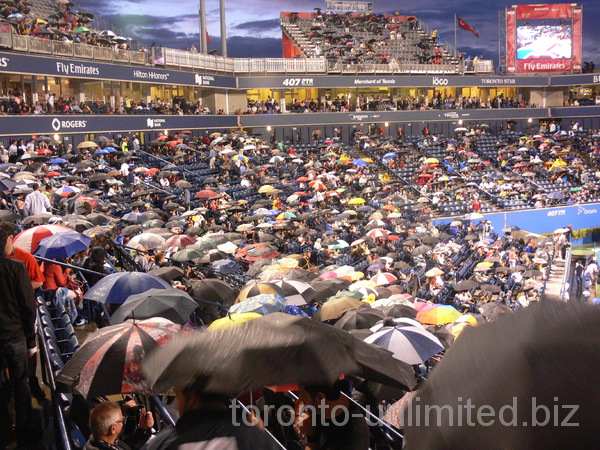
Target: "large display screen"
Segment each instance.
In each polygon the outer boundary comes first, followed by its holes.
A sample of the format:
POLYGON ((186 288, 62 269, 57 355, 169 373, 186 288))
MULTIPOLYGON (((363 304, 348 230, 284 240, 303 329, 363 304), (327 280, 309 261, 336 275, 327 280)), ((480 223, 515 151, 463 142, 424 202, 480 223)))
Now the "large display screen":
POLYGON ((572 30, 570 25, 564 24, 560 25, 517 25, 517 60, 535 60, 542 59, 546 60, 559 59, 570 59, 572 55, 572 30))

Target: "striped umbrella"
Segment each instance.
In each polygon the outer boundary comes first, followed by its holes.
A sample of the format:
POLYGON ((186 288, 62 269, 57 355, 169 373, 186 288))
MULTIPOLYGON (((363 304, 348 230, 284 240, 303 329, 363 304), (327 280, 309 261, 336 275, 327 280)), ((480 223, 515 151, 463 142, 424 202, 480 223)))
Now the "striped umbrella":
POLYGON ((274 283, 253 281, 242 288, 235 301, 235 303, 238 303, 247 299, 247 298, 256 296, 262 294, 277 294, 283 297, 287 295, 284 289, 278 286, 274 283))
POLYGON ((399 360, 411 364, 419 364, 424 362, 444 349, 438 338, 429 332, 421 328, 414 326, 397 326, 393 327, 385 327, 365 339, 365 342, 376 344, 392 352, 394 357, 399 360))
POLYGON ((390 273, 387 273, 383 272, 385 273, 380 273, 371 278, 372 279, 370 280, 375 282, 377 286, 380 286, 388 284, 398 280, 398 278, 394 275, 390 273))
POLYGON ((278 294, 258 294, 260 295, 253 296, 233 305, 229 310, 230 314, 246 313, 251 312, 257 313, 263 315, 282 311, 286 304, 286 298, 278 294))
POLYGON ((374 228, 367 233, 367 237, 368 236, 372 238, 384 237, 390 234, 390 231, 385 229, 379 228, 374 228))
POLYGON ((71 392, 78 392, 86 398, 94 398, 105 395, 120 394, 127 394, 139 392, 149 392, 149 387, 140 371, 140 362, 148 352, 165 343, 174 335, 181 333, 181 327, 164 318, 154 318, 141 321, 128 321, 121 324, 105 327, 90 336, 68 362, 58 375, 56 381, 58 386, 71 392))
POLYGON ((76 187, 67 185, 66 185, 59 188, 53 192, 53 193, 62 197, 66 197, 70 195, 72 193, 79 193, 80 189, 76 187))
POLYGON ((315 297, 316 293, 314 289, 306 282, 288 279, 273 281, 273 284, 284 290, 286 294, 285 297, 289 305, 304 305, 310 303, 315 297))
POLYGON ((14 239, 14 244, 15 246, 32 253, 36 250, 40 241, 45 238, 61 232, 72 231, 70 228, 62 225, 40 225, 28 229, 18 234, 14 239))

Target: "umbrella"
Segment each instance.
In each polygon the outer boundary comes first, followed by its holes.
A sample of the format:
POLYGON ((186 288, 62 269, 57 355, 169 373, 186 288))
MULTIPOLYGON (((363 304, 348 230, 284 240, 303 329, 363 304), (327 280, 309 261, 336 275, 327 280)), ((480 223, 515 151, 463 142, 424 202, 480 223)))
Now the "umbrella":
POLYGON ((394 275, 390 273, 380 273, 371 278, 372 279, 370 280, 375 282, 377 286, 380 286, 384 285, 389 284, 398 280, 398 278, 394 275))
POLYGON ((443 346, 437 337, 420 327, 414 326, 385 326, 364 340, 368 343, 373 343, 392 352, 395 358, 409 364, 421 364, 436 354, 444 350, 443 346))
POLYGON ((234 327, 251 320, 263 317, 263 315, 256 313, 250 312, 245 313, 229 314, 227 316, 216 320, 206 329, 209 331, 215 331, 222 330, 234 327))
POLYGON ((256 296, 262 294, 278 294, 285 298, 287 294, 284 289, 280 287, 273 283, 253 281, 242 288, 237 297, 234 303, 238 303, 248 298, 256 296))
POLYGON ((45 238, 57 233, 69 231, 73 231, 71 229, 62 225, 40 225, 28 229, 18 234, 14 239, 14 244, 15 246, 32 253, 36 250, 40 241, 45 238))
POLYGON ((436 267, 433 268, 429 270, 430 271, 425 272, 425 276, 428 277, 435 277, 440 276, 444 274, 444 271, 436 267))
POLYGON ((371 380, 406 389, 415 385, 410 366, 396 364, 388 353, 360 341, 346 332, 307 318, 279 313, 273 313, 224 330, 198 334, 175 340, 168 346, 155 352, 145 360, 142 370, 156 392, 164 391, 175 385, 183 387, 191 385, 197 378, 204 381, 206 392, 225 394, 237 394, 265 386, 295 383, 307 385, 331 385, 342 374, 355 374, 371 380))
POLYGON ((33 255, 49 259, 67 258, 87 249, 91 243, 92 238, 75 231, 71 230, 57 233, 40 240, 38 245, 33 255))
POLYGON ((153 288, 164 289, 171 288, 171 285, 157 276, 141 272, 118 272, 106 276, 99 281, 89 290, 84 295, 84 299, 95 301, 102 303, 114 303, 121 304, 131 295, 141 293, 153 288))
POLYGON ((143 223, 148 221, 149 219, 147 215, 139 213, 126 213, 122 218, 122 220, 133 223, 143 223))
POLYGON ((390 231, 385 229, 380 228, 376 228, 371 230, 367 233, 367 236, 373 238, 384 237, 390 234, 390 231))
POLYGON ((229 284, 219 279, 207 278, 196 282, 193 285, 190 293, 192 297, 213 302, 218 302, 226 306, 230 306, 234 303, 235 297, 235 291, 229 284))
POLYGON ((358 308, 358 309, 346 311, 336 322, 333 326, 346 330, 363 329, 367 329, 371 327, 376 323, 384 319, 384 313, 380 310, 372 308, 358 308))
POLYGON ((425 309, 419 312, 416 317, 418 321, 424 324, 433 325, 439 325, 448 323, 453 322, 458 319, 461 315, 461 313, 451 306, 435 306, 437 307, 429 308, 425 309))
POLYGON ((489 321, 493 321, 497 319, 502 315, 508 314, 512 312, 509 306, 503 303, 495 302, 491 302, 485 304, 479 308, 481 315, 489 321))
MULTIPOLYGON (((0 220, 4 221, 8 221, 10 222, 19 219, 21 216, 9 210, 0 210, 0 220)), ((48 219, 50 216, 52 215, 48 215, 48 219)))
POLYGON ((149 319, 155 317, 161 317, 182 325, 186 323, 190 316, 196 309, 198 305, 186 292, 176 288, 162 289, 153 288, 141 293, 129 296, 125 301, 112 316, 110 320, 111 325, 119 324, 129 319, 149 319))
POLYGON ((339 318, 347 311, 363 307, 370 308, 367 304, 355 298, 347 296, 333 298, 324 303, 314 316, 315 319, 322 321, 326 321, 339 318))
POLYGON ((305 282, 291 279, 281 279, 271 283, 281 288, 285 293, 285 297, 288 305, 304 305, 310 303, 315 297, 316 293, 312 286, 305 282))
POLYGON ((153 233, 144 232, 146 233, 139 234, 135 236, 128 242, 128 246, 134 248, 139 245, 142 245, 146 250, 155 249, 163 247, 166 241, 163 237, 153 233))
POLYGON ((179 248, 184 248, 191 245, 195 244, 197 241, 197 239, 191 236, 185 235, 175 235, 166 240, 164 244, 164 248, 172 248, 170 247, 179 248))
POLYGON ((597 376, 600 366, 597 351, 600 345, 600 335, 597 331, 600 318, 600 309, 589 305, 561 302, 550 302, 533 306, 492 324, 465 329, 419 391, 418 411, 412 404, 405 417, 412 417, 412 423, 405 428, 406 440, 414 448, 481 448, 483 442, 493 443, 495 448, 589 448, 600 436, 597 425, 597 412, 600 401, 600 392, 597 388, 597 376), (466 398, 476 411, 496 411, 495 420, 476 421, 475 426, 456 427, 456 422, 447 423, 453 413, 462 409, 466 398), (445 413, 425 416, 424 411, 441 411, 445 413), (426 421, 434 418, 436 426, 432 428, 426 421), (559 426, 560 422, 569 423, 576 426, 559 426), (582 369, 573 372, 573 366, 582 369), (532 418, 537 425, 532 427, 532 418))
POLYGON ((170 282, 177 278, 183 277, 186 273, 180 267, 172 266, 168 266, 166 267, 162 267, 152 270, 147 273, 154 275, 166 281, 166 282, 170 282))
POLYGON ((140 373, 140 362, 148 352, 168 341, 172 336, 181 332, 180 326, 161 318, 155 318, 142 321, 130 321, 120 324, 102 328, 88 338, 80 348, 72 357, 58 375, 56 381, 59 389, 79 393, 86 398, 91 399, 104 395, 119 394, 129 394, 139 392, 149 392, 149 387, 140 373))
POLYGON ((236 261, 225 259, 215 261, 211 264, 211 268, 217 272, 224 275, 236 273, 240 271, 242 267, 238 263, 234 262, 236 261))
POLYGON ((386 317, 415 319, 417 315, 417 312, 411 304, 397 304, 383 308, 383 311, 386 317))
POLYGON ((462 280, 456 285, 455 290, 456 291, 464 291, 479 287, 479 283, 477 281, 473 280, 462 280))
POLYGON ((231 314, 248 312, 252 312, 264 315, 281 311, 286 305, 286 299, 282 296, 278 294, 259 294, 259 295, 248 298, 230 307, 229 312, 231 314))
POLYGON ((417 247, 411 252, 412 257, 413 256, 417 256, 430 252, 432 249, 432 247, 426 245, 422 245, 417 247))

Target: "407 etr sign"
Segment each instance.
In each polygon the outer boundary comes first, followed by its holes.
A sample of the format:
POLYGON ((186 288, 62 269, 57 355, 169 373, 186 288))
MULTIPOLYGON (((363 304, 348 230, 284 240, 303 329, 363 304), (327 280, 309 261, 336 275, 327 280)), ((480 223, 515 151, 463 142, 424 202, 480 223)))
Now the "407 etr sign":
POLYGON ((313 86, 314 83, 313 78, 287 78, 282 81, 283 86, 295 87, 296 86, 313 86))

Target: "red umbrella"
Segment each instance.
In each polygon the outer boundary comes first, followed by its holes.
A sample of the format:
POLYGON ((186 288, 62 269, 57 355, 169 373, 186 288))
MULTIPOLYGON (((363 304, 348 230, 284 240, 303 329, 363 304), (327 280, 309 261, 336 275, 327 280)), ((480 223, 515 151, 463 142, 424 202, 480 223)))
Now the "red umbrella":
POLYGON ((217 197, 218 195, 215 191, 211 190, 202 190, 197 192, 194 198, 198 199, 203 198, 205 199, 217 197))
POLYGON ((296 181, 301 182, 311 181, 309 180, 311 179, 305 176, 298 177, 296 181))
POLYGON ((156 139, 158 141, 163 141, 168 139, 168 136, 163 134, 159 135, 156 139))
POLYGON ((146 175, 151 175, 156 173, 160 170, 157 168, 150 168, 143 173, 146 175))
POLYGON ((61 176, 62 174, 60 172, 54 171, 50 171, 45 174, 45 177, 49 177, 49 178, 57 176, 61 176))
POLYGON ((168 248, 172 247, 183 248, 194 244, 198 241, 194 237, 186 235, 174 235, 165 242, 164 246, 168 248))
POLYGON ((89 203, 92 208, 94 208, 101 203, 96 199, 89 197, 79 197, 78 201, 84 203, 82 202, 86 202, 89 203))
POLYGON ((15 246, 33 253, 37 249, 39 241, 60 232, 71 231, 71 229, 62 225, 42 225, 30 228, 18 234, 14 239, 14 244, 15 246))
POLYGON ((48 149, 39 149, 37 153, 39 154, 37 155, 50 155, 54 152, 52 150, 48 149))

